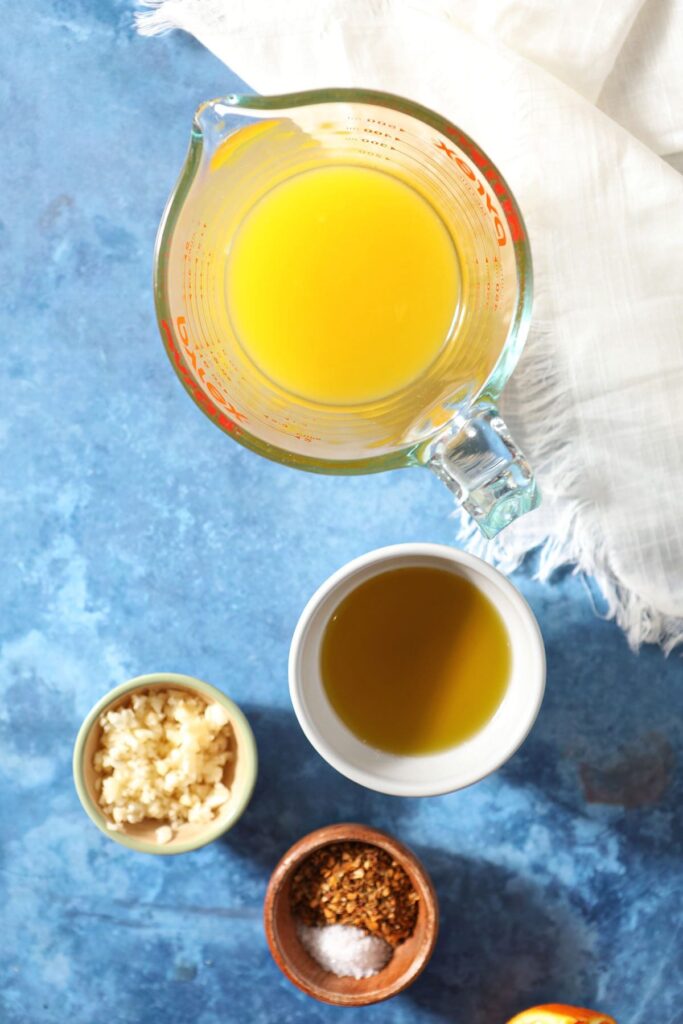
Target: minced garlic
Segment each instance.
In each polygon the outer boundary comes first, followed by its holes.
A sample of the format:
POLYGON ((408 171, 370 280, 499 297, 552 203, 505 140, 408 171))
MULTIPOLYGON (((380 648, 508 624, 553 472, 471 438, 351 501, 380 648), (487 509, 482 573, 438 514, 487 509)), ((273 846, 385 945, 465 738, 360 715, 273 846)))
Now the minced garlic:
POLYGON ((234 758, 234 746, 228 711, 220 704, 207 701, 183 691, 154 689, 135 693, 127 704, 103 713, 100 718, 101 734, 100 745, 93 759, 99 803, 114 829, 148 819, 157 819, 165 824, 156 831, 158 842, 169 842, 177 826, 185 822, 206 823, 213 819, 217 809, 228 800, 231 791, 222 783, 226 764, 234 758))

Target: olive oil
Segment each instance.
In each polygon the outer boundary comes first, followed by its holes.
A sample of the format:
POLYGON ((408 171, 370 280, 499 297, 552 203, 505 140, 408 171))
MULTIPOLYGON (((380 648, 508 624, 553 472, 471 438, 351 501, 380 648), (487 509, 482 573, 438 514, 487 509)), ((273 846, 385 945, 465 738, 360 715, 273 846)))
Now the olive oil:
POLYGON ((388 570, 363 582, 340 603, 326 627, 321 650, 321 673, 327 695, 338 716, 359 739, 381 750, 402 755, 421 755, 440 752, 472 737, 491 719, 505 694, 511 666, 510 642, 503 620, 490 600, 467 578, 449 571, 425 565, 388 570))

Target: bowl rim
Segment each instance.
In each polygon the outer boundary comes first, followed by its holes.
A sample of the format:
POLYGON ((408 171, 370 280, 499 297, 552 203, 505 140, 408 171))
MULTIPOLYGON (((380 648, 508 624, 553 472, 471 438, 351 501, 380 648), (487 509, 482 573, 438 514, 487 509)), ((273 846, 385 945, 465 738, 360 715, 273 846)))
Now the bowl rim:
POLYGON ((192 676, 170 672, 156 672, 133 677, 104 694, 91 709, 80 726, 73 749, 72 767, 74 783, 81 805, 90 819, 107 837, 136 852, 170 856, 198 849, 213 841, 234 826, 245 810, 252 796, 258 771, 258 754, 254 735, 246 715, 235 702, 215 686, 192 676), (92 799, 85 784, 83 766, 84 749, 89 735, 102 712, 115 701, 126 694, 162 683, 168 683, 170 689, 175 686, 195 692, 222 705, 231 713, 231 721, 236 723, 243 749, 239 755, 246 760, 245 786, 240 798, 234 801, 231 813, 193 839, 178 843, 170 848, 109 829, 104 815, 92 799))
POLYGON ((426 968, 433 953, 439 933, 440 916, 438 898, 433 882, 420 858, 407 846, 390 834, 359 822, 343 822, 318 828, 304 835, 286 850, 271 873, 266 890, 263 907, 263 923, 269 949, 275 963, 292 984, 309 996, 325 1003, 341 1006, 361 1006, 383 1002, 408 988, 426 968), (274 925, 275 911, 280 889, 291 872, 315 850, 337 842, 359 842, 377 846, 386 851, 406 869, 412 882, 416 881, 426 909, 428 940, 403 974, 375 995, 360 994, 356 997, 347 994, 327 992, 323 989, 308 985, 291 970, 278 942, 274 925))
MULTIPOLYGON (((536 720, 544 697, 546 681, 546 662, 544 642, 538 621, 524 597, 503 573, 476 555, 446 545, 427 542, 408 542, 376 548, 346 563, 333 573, 315 590, 302 611, 294 631, 290 647, 288 668, 290 697, 299 724, 307 738, 319 755, 341 774, 366 788, 392 796, 413 797, 438 796, 465 789, 493 773, 515 754, 529 734, 536 720), (299 672, 300 656, 310 623, 319 606, 337 586, 359 570, 383 562, 389 567, 393 561, 410 555, 434 558, 462 566, 496 584, 520 615, 526 627, 527 647, 535 668, 522 726, 484 767, 475 766, 459 782, 445 777, 440 784, 387 781, 366 768, 359 767, 330 748, 318 731, 302 699, 303 681, 299 672)), ((388 755, 398 758, 410 755, 388 755)))

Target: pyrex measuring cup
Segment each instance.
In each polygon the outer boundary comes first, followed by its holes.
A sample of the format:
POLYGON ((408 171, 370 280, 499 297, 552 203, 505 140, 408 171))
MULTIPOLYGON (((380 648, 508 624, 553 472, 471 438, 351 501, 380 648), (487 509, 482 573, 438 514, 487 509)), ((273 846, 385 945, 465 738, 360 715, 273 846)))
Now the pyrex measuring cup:
POLYGON ((154 283, 157 313, 164 344, 180 380, 203 411, 232 438, 266 457, 300 468, 327 473, 366 473, 408 466, 428 466, 447 484, 489 538, 540 501, 532 472, 494 405, 518 358, 527 333, 531 306, 531 259, 526 233, 518 206, 496 167, 464 132, 428 109, 388 94, 358 89, 333 89, 271 97, 234 95, 204 103, 196 112, 186 164, 165 211, 157 238, 154 283), (381 399, 353 405, 326 405, 289 393, 265 375, 249 358, 234 330, 226 297, 226 269, 232 242, 247 213, 271 189, 292 176, 327 164, 367 166, 387 172, 417 190, 437 210, 459 253, 460 299, 448 338, 427 370, 408 386, 381 399))

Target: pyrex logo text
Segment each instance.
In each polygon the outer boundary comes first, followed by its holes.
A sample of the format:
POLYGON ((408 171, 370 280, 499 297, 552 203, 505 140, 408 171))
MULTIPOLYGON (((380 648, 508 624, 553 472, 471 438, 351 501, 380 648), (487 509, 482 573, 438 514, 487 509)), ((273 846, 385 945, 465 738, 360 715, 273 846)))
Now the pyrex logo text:
MULTIPOLYGON (((513 242, 521 240, 523 236, 522 226, 516 213, 503 182, 482 151, 475 147, 465 135, 461 136, 469 143, 470 155, 473 160, 487 175, 490 184, 506 216, 513 242)), ((482 182, 467 163, 456 152, 442 140, 435 142, 436 147, 445 154, 476 187, 478 194, 483 197, 487 211, 491 217, 499 246, 505 246, 507 242, 506 230, 492 202, 491 196, 482 182)))

